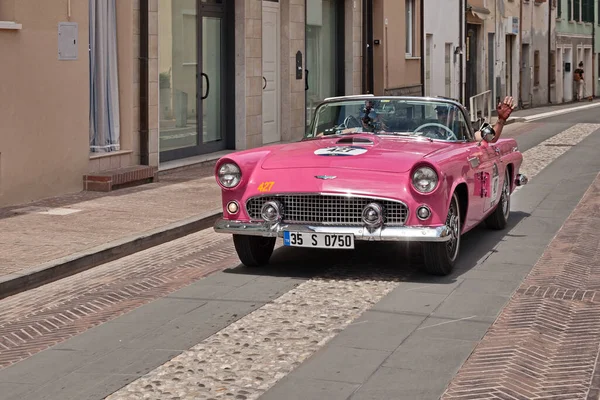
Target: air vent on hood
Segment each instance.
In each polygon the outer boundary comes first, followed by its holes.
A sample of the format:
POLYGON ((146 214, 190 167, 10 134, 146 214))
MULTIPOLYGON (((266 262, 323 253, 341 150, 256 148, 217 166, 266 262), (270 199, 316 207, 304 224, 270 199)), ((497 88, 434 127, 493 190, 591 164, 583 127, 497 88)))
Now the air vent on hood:
POLYGON ((369 144, 373 144, 373 141, 367 138, 357 137, 349 137, 345 138, 342 138, 335 143, 340 144, 351 144, 356 143, 369 144))

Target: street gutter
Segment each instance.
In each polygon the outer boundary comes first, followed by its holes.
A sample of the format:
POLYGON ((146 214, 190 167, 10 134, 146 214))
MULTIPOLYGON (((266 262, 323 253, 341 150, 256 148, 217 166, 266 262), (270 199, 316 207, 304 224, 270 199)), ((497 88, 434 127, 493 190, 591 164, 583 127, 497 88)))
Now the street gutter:
POLYGON ((188 235, 212 227, 218 218, 222 216, 222 210, 207 213, 195 216, 144 232, 132 235, 58 259, 15 273, 0 277, 0 299, 8 297, 96 267, 104 264, 188 235))

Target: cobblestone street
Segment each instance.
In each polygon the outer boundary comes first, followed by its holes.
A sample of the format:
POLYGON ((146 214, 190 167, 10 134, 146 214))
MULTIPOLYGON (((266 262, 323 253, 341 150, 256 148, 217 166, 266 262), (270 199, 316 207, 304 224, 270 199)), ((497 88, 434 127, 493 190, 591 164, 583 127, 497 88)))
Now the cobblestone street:
MULTIPOLYGON (((597 363, 600 347, 598 284, 600 280, 600 233, 596 228, 600 210, 600 162, 594 149, 600 147, 600 124, 591 123, 594 109, 551 119, 507 126, 506 134, 517 138, 530 183, 513 194, 511 219, 504 232, 479 227, 464 236, 459 264, 449 277, 433 277, 423 272, 420 247, 359 242, 355 252, 291 249, 278 244, 270 266, 262 268, 240 267, 230 237, 206 229, 0 300, 0 400, 170 399, 352 400, 375 399, 544 399, 597 399, 600 392, 597 363)), ((216 186, 210 176, 196 178, 197 171, 191 170, 169 175, 154 189, 124 189, 136 199, 143 194, 170 192, 168 205, 182 192, 191 211, 198 188, 216 186)), ((220 202, 213 198, 200 201, 218 207, 220 202)), ((162 222, 175 220, 176 208, 162 222)), ((82 204, 104 200, 85 198, 82 204)), ((51 217, 37 213, 34 218, 51 217)), ((75 200, 72 207, 83 208, 75 200)))

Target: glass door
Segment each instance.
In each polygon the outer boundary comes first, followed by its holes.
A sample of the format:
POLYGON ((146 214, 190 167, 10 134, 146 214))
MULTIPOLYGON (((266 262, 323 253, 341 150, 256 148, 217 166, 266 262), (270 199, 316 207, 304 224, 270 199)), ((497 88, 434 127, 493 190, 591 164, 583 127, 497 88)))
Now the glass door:
POLYGON ((224 117, 225 104, 227 89, 223 83, 225 74, 231 73, 230 68, 225 68, 227 55, 226 12, 223 2, 218 0, 159 0, 159 95, 159 149, 161 162, 224 150, 227 146, 227 134, 230 130, 224 117))
POLYGON ((214 14, 202 16, 202 29, 201 38, 202 48, 200 76, 201 76, 200 85, 201 92, 199 108, 201 112, 199 118, 202 127, 201 146, 208 151, 217 151, 225 148, 223 115, 223 87, 222 83, 223 65, 223 43, 224 29, 222 16, 214 14))
POLYGON ((306 7, 306 23, 305 30, 306 44, 305 61, 306 65, 305 78, 306 104, 306 123, 310 123, 316 106, 325 98, 343 94, 344 74, 344 40, 343 9, 344 1, 334 0, 311 0, 306 7))

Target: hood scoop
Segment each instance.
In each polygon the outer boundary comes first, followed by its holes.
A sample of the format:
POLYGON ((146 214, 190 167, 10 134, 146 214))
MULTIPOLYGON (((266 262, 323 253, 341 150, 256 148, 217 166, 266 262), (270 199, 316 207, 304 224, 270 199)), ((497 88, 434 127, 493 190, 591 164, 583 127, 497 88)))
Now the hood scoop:
POLYGON ((370 139, 362 137, 346 137, 348 138, 343 138, 337 141, 336 144, 359 144, 372 145, 374 142, 370 139))

